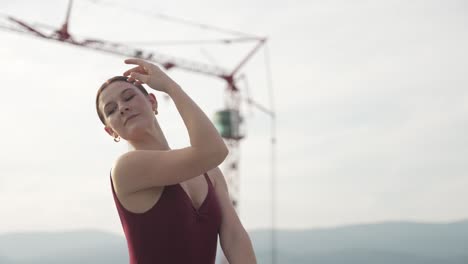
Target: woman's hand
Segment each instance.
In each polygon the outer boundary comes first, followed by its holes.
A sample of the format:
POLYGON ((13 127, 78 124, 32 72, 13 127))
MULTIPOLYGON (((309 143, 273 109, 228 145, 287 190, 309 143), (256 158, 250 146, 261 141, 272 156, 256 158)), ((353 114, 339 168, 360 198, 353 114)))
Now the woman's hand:
POLYGON ((133 64, 138 66, 128 70, 122 75, 129 76, 128 80, 131 82, 135 82, 140 84, 145 83, 151 88, 155 90, 167 93, 171 87, 178 85, 156 65, 152 64, 141 59, 126 59, 125 62, 127 64, 133 64))

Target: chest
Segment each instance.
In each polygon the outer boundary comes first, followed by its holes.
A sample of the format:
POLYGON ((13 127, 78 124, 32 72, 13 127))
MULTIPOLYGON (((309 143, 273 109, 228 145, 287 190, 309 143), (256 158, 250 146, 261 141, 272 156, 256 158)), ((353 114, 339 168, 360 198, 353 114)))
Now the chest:
POLYGON ((202 206, 208 195, 209 188, 209 184, 203 174, 199 176, 191 179, 182 183, 168 187, 155 187, 129 195, 125 195, 121 197, 118 197, 120 202, 124 208, 133 213, 145 213, 155 206, 160 200, 166 188, 171 188, 169 196, 173 195, 174 192, 178 194, 179 199, 190 205, 193 209, 198 210, 202 206))
POLYGON ((194 208, 198 210, 203 203, 204 201, 207 197, 209 189, 209 184, 204 176, 203 175, 198 177, 197 177, 188 181, 180 183, 179 185, 183 192, 186 196, 194 208))

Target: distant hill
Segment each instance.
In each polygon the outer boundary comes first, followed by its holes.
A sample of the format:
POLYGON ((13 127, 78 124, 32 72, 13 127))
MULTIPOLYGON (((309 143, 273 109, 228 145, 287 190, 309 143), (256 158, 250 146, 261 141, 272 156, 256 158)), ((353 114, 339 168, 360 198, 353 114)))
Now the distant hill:
MULTIPOLYGON (((334 228, 291 231, 282 230, 278 232, 278 246, 281 251, 279 255, 280 263, 375 263, 437 263, 468 263, 468 220, 446 224, 402 222, 391 222, 375 224, 357 225, 334 228), (308 262, 300 262, 306 257, 308 262)), ((270 249, 271 245, 270 240, 271 235, 269 230, 257 231, 251 232, 251 236, 254 241, 256 252, 266 263, 270 262, 271 253, 270 249)))
MULTIPOLYGON (((287 263, 354 264, 388 264, 392 263, 405 264, 468 264, 468 220, 449 224, 437 224, 402 222, 397 222, 349 226, 324 229, 294 230, 295 231, 281 230, 277 232, 279 253, 279 263, 287 263)), ((0 264, 7 264, 83 264, 87 263, 114 264, 128 264, 128 257, 125 239, 121 236, 93 230, 66 232, 13 233, 0 235, 0 264)), ((270 230, 256 230, 250 232, 258 259, 258 263, 269 263, 271 254, 270 230)))
POLYGON ((20 259, 22 260, 35 259, 39 257, 44 258, 51 256, 57 256, 61 255, 71 258, 75 256, 83 257, 100 254, 104 255, 111 252, 118 255, 119 252, 124 252, 123 256, 127 259, 126 247, 126 243, 123 237, 95 230, 79 230, 81 231, 59 232, 43 232, 21 233, 13 233, 0 235, 0 256, 4 256, 11 259, 20 259))

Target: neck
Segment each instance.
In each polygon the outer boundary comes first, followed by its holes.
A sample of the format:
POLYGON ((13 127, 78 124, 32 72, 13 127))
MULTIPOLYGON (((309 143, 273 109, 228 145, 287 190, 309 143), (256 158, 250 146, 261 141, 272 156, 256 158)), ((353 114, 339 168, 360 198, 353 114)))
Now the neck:
POLYGON ((129 144, 136 150, 157 150, 162 151, 171 149, 168 144, 168 143, 160 126, 156 119, 155 120, 153 128, 152 126, 151 132, 145 135, 146 136, 137 141, 128 141, 129 144))

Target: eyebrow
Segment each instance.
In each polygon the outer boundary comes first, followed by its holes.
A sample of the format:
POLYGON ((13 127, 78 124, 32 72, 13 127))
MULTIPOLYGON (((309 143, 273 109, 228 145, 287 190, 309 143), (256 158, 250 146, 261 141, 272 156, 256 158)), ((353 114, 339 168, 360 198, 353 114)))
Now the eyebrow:
MULTIPOLYGON (((121 97, 125 92, 129 90, 134 90, 132 88, 128 88, 124 90, 120 93, 121 97)), ((103 108, 104 109, 105 109, 107 105, 111 104, 113 101, 106 103, 103 108)))

